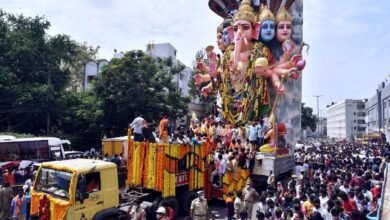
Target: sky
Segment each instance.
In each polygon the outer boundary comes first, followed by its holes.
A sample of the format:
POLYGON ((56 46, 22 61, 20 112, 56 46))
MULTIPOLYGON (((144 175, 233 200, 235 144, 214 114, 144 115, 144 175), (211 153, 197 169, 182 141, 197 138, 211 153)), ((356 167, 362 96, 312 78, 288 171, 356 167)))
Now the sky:
MULTIPOLYGON (((208 8, 207 0, 102 0, 2 0, 0 6, 6 13, 23 14, 27 16, 43 16, 52 23, 48 34, 67 34, 77 41, 86 42, 92 46, 100 46, 99 58, 111 59, 115 49, 122 51, 137 49, 145 50, 147 43, 161 43, 170 42, 177 50, 177 58, 188 66, 192 66, 196 51, 209 45, 215 45, 216 26, 223 20, 208 8)), ((316 98, 312 95, 322 95, 319 99, 319 110, 325 112, 326 105, 346 99, 363 99, 372 97, 375 93, 378 85, 390 75, 390 24, 390 1, 386 0, 369 1, 365 0, 304 0, 303 24, 303 38, 310 46, 309 54, 303 54, 307 62, 306 68, 303 72, 303 82, 302 97, 303 101, 317 112, 316 98)))

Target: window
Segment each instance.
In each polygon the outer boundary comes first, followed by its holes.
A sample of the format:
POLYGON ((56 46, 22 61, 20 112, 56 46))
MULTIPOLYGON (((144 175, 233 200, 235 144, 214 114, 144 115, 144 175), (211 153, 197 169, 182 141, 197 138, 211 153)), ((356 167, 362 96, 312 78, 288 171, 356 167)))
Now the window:
POLYGON ((36 143, 34 142, 24 142, 20 143, 20 158, 23 160, 33 160, 37 159, 36 143))
POLYGON ((366 130, 365 127, 358 127, 358 131, 365 131, 366 130))
POLYGON ((68 200, 69 198, 69 189, 72 173, 63 171, 61 171, 49 168, 42 168, 40 171, 36 180, 35 187, 34 189, 37 191, 44 192, 54 196, 57 197, 68 200))
POLYGON ((100 176, 100 172, 96 172, 92 173, 89 173, 85 175, 86 179, 86 191, 87 193, 91 193, 96 192, 101 190, 101 183, 100 176))
POLYGON ((49 158, 49 152, 48 141, 38 141, 36 142, 37 154, 37 159, 39 160, 43 160, 49 158))
POLYGON ((95 76, 88 76, 88 83, 91 83, 95 78, 95 76))

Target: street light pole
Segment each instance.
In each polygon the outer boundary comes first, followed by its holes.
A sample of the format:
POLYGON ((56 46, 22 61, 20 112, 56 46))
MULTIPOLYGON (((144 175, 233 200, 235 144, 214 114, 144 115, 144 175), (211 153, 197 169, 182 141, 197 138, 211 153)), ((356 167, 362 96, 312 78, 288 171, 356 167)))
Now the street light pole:
POLYGON ((323 96, 324 95, 313 95, 313 97, 316 97, 317 101, 317 139, 319 135, 319 98, 323 96))

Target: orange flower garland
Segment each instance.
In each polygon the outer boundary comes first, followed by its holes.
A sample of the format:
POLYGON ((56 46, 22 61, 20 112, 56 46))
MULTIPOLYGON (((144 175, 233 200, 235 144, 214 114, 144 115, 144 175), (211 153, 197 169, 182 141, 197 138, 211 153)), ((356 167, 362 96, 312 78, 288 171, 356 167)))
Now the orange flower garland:
MULTIPOLYGON (((40 215, 40 205, 41 207, 40 201, 46 196, 50 202, 50 219, 55 220, 60 220, 64 219, 66 214, 69 207, 74 204, 74 190, 73 188, 76 176, 75 170, 68 168, 62 167, 52 164, 45 164, 43 168, 48 168, 65 172, 68 172, 72 173, 70 182, 69 186, 69 197, 68 201, 57 198, 40 192, 37 192, 34 190, 36 182, 32 190, 31 197, 31 211, 30 211, 32 215, 40 215)), ((45 216, 48 212, 45 210, 43 214, 45 216)), ((41 171, 42 167, 40 167, 38 171, 39 172, 41 171)))

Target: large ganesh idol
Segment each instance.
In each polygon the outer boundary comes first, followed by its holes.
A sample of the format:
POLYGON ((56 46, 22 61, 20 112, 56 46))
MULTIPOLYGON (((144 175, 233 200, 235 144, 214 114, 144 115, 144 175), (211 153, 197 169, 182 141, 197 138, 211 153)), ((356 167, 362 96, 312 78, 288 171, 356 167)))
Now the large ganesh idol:
POLYGON ((258 38, 260 29, 259 25, 256 21, 256 15, 249 0, 243 0, 236 14, 233 18, 233 25, 229 28, 230 36, 233 35, 233 40, 234 48, 230 55, 229 66, 225 70, 224 91, 222 91, 223 115, 228 121, 234 124, 243 123, 261 116, 267 112, 269 108, 269 102, 267 84, 265 78, 257 74, 255 67, 255 63, 256 59, 262 57, 267 60, 268 53, 263 49, 263 45, 259 42, 255 42, 258 38))

